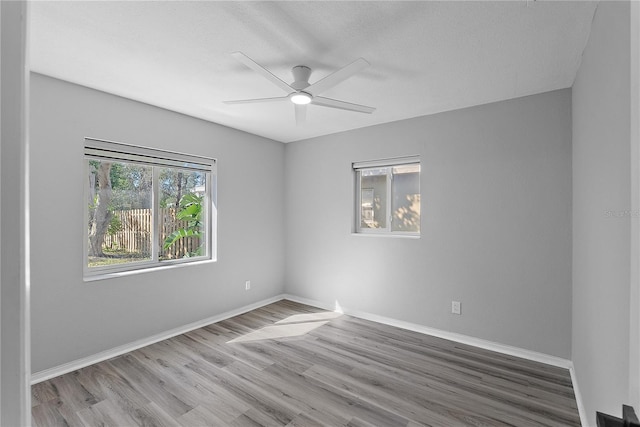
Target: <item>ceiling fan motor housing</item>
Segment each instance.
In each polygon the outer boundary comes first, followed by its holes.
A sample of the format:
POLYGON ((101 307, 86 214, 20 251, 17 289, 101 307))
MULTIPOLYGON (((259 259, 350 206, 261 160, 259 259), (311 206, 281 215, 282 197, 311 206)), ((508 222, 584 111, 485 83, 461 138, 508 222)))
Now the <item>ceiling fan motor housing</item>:
POLYGON ((290 86, 294 89, 299 91, 309 86, 309 78, 312 70, 308 67, 303 65, 298 65, 292 68, 292 73, 294 78, 294 82, 290 86))

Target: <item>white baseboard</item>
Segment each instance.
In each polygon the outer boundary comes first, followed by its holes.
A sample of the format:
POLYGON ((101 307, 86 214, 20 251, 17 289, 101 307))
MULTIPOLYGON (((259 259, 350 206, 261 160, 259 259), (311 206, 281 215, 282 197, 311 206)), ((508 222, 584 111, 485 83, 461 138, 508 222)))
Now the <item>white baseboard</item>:
POLYGON ((572 362, 570 368, 569 368, 575 397, 581 423, 582 427, 589 427, 589 422, 582 398, 581 393, 580 393, 574 366, 572 362))
POLYGON ((31 379, 32 385, 109 359, 158 342, 202 327, 217 322, 242 314, 261 307, 284 299, 284 295, 280 295, 263 300, 214 316, 157 334, 92 355, 41 371, 32 374, 31 379))
POLYGON ((530 360, 558 367, 569 369, 572 367, 572 362, 567 359, 517 347, 494 342, 487 340, 466 335, 437 329, 417 324, 394 319, 356 310, 352 310, 345 307, 332 307, 328 304, 288 294, 284 294, 283 298, 332 311, 338 311, 351 316, 380 323, 453 341, 497 352, 530 360))

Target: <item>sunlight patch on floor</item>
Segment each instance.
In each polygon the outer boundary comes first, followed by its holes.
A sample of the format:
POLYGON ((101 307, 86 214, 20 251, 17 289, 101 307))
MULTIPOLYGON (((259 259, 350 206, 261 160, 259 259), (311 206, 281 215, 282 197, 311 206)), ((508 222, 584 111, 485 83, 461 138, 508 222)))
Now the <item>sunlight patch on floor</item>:
POLYGON ((230 341, 227 343, 238 343, 262 340, 284 338, 302 336, 329 322, 327 321, 313 321, 315 322, 291 323, 278 325, 268 326, 241 336, 230 341))
POLYGON ((334 319, 341 316, 341 313, 331 312, 321 312, 317 313, 310 313, 298 314, 290 316, 280 321, 276 322, 276 324, 283 324, 305 322, 313 322, 318 321, 329 320, 334 319))

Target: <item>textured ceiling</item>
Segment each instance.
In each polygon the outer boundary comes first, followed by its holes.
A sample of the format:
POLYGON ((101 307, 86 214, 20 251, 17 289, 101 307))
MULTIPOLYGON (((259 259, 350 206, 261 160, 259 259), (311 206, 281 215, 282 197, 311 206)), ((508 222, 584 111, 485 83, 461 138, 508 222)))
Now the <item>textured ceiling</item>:
POLYGON ((379 1, 335 2, 174 2, 142 1, 114 2, 43 1, 31 3, 31 63, 33 71, 253 133, 279 141, 288 142, 341 131, 553 90, 572 86, 597 3, 576 1, 420 2, 379 1), (322 94, 327 97, 377 107, 372 115, 309 105, 306 123, 296 126, 292 103, 232 105, 223 104, 223 100, 283 96, 280 89, 231 57, 233 51, 241 51, 288 83, 292 83, 291 66, 302 64, 312 68, 311 83, 362 56, 372 65, 322 94))

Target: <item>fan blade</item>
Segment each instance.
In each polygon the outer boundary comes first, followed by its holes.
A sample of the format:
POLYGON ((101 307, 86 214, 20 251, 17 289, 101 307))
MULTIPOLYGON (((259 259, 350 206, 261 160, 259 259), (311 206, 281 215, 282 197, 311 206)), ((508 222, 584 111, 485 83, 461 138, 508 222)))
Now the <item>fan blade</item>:
POLYGON ((314 95, 319 94, 333 87, 370 65, 367 61, 360 57, 359 59, 327 76, 304 89, 305 91, 314 95))
POLYGON ((253 103, 272 102, 276 102, 288 100, 290 98, 287 96, 283 97, 261 98, 255 99, 237 100, 227 101, 223 101, 223 103, 228 104, 244 104, 253 103))
POLYGON ((237 51, 230 54, 237 60, 261 75, 274 84, 279 87, 283 90, 288 93, 292 92, 294 89, 289 85, 274 75, 266 69, 245 55, 241 52, 237 51))
POLYGON ((295 113, 296 125, 300 125, 304 123, 306 120, 306 112, 307 110, 306 105, 302 105, 296 104, 295 107, 295 113))
POLYGON ((357 104, 350 103, 329 98, 323 97, 314 97, 311 102, 311 104, 327 107, 370 114, 375 111, 375 108, 357 104))

